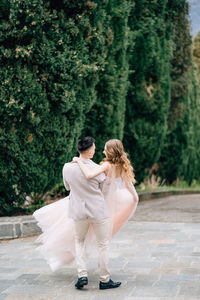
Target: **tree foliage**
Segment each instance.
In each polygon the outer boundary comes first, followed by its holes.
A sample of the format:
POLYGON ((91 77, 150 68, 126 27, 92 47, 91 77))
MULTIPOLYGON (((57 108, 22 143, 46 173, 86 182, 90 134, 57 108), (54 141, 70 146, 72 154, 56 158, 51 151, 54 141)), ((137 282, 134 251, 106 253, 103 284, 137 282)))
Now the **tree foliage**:
POLYGON ((97 100, 96 102, 90 111, 86 116, 83 135, 90 135, 95 137, 96 141, 96 147, 97 149, 95 159, 99 162, 103 156, 102 152, 106 141, 112 138, 116 138, 123 139, 123 134, 125 117, 126 99, 128 84, 128 68, 127 49, 129 42, 129 31, 128 22, 131 6, 131 1, 119 0, 110 0, 106 8, 109 18, 107 25, 107 48, 105 54, 105 67, 100 74, 99 81, 96 87, 97 95, 97 100))
POLYGON ((163 1, 156 0, 154 1, 143 0, 141 1, 136 1, 135 5, 132 9, 129 21, 130 30, 135 33, 128 49, 130 72, 129 79, 130 83, 127 98, 126 121, 124 136, 124 143, 130 155, 131 159, 135 166, 137 182, 143 181, 145 174, 145 169, 151 167, 159 159, 164 139, 166 134, 168 109, 170 101, 170 61, 172 53, 172 33, 171 18, 167 0, 163 1))
POLYGON ((106 22, 107 16, 104 8, 106 1, 99 1, 98 5, 89 1, 40 1, 10 0, 1 2, 0 45, 0 60, 1 64, 0 75, 1 86, 0 91, 1 104, 0 109, 0 171, 1 175, 0 192, 1 203, 0 214, 8 213, 16 206, 23 203, 26 195, 35 194, 42 194, 53 186, 60 180, 62 167, 65 161, 72 158, 72 151, 83 126, 84 115, 88 112, 96 100, 96 92, 95 87, 98 81, 99 73, 104 66, 104 56, 106 41, 103 23, 106 22))

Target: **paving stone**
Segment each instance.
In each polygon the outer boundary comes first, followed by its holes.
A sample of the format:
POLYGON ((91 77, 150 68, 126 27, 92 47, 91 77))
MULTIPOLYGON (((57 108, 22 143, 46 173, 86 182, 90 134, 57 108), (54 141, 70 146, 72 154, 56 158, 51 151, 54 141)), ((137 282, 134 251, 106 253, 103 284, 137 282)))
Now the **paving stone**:
POLYGON ((158 287, 164 288, 168 288, 169 290, 171 289, 175 289, 176 291, 175 295, 174 293, 170 296, 175 296, 177 293, 179 285, 180 284, 178 280, 177 281, 173 280, 169 281, 171 280, 163 281, 161 277, 161 280, 158 281, 153 284, 153 289, 156 288, 160 288, 158 287))
POLYGON ((165 274, 161 276, 160 281, 163 282, 169 282, 167 281, 171 282, 175 281, 176 282, 183 282, 187 281, 185 282, 192 281, 199 281, 199 276, 195 274, 165 274))
POLYGON ((18 270, 17 268, 2 267, 0 267, 0 268, 0 275, 2 272, 2 274, 14 272, 18 270))
POLYGON ((34 295, 47 294, 51 293, 53 291, 53 287, 51 286, 45 286, 40 284, 40 285, 28 285, 22 284, 24 285, 14 285, 5 290, 4 292, 8 294, 19 294, 23 295, 30 294, 34 295))
POLYGON ((11 295, 6 295, 4 296, 6 297, 1 299, 10 300, 56 300, 56 297, 51 295, 48 295, 48 299, 46 295, 35 295, 27 294, 23 294, 23 297, 22 294, 9 294, 11 295))
POLYGON ((121 268, 119 269, 123 268, 124 264, 128 263, 127 262, 124 257, 121 257, 120 255, 120 257, 112 259, 110 259, 109 264, 110 268, 114 267, 117 268, 121 268))
POLYGON ((141 274, 137 274, 134 279, 134 282, 140 281, 144 281, 147 282, 147 281, 151 282, 155 282, 159 280, 161 276, 157 274, 154 274, 150 276, 148 275, 141 274))
MULTIPOLYGON (((188 296, 183 296, 179 295, 175 298, 172 299, 175 300, 189 300, 189 299, 192 300, 199 300, 199 297, 195 297, 193 295, 192 297, 188 299, 188 298, 188 296)), ((164 299, 166 299, 165 297, 164 299)))
POLYGON ((14 284, 14 280, 10 280, 2 279, 0 281, 0 293, 1 293, 14 284))
POLYGON ((170 261, 166 260, 168 261, 163 261, 161 268, 164 270, 177 270, 179 273, 179 269, 180 270, 184 268, 190 267, 191 266, 191 262, 190 261, 186 262, 176 262, 170 261))
POLYGON ((136 287, 136 289, 132 292, 131 296, 136 296, 145 297, 143 296, 150 297, 175 297, 177 294, 178 290, 178 286, 170 286, 165 284, 161 284, 158 286, 142 286, 136 287))
POLYGON ((193 297, 197 297, 199 300, 200 292, 200 285, 195 283, 188 282, 187 284, 183 284, 180 286, 180 290, 178 295, 188 297, 189 299, 193 299, 193 297))
MULTIPOLYGON (((125 297, 124 300, 160 300, 160 298, 156 297, 125 297)), ((163 297, 162 299, 164 299, 163 297)))
POLYGON ((189 256, 181 256, 183 255, 177 257, 178 262, 186 262, 184 263, 188 262, 192 264, 193 263, 198 263, 200 262, 200 258, 199 257, 189 256))
POLYGON ((156 258, 157 257, 176 257, 177 255, 177 253, 173 253, 175 252, 171 249, 168 248, 164 251, 156 251, 152 253, 152 256, 156 258), (170 250, 172 251, 169 251, 170 250))
POLYGON ((18 276, 16 280, 15 279, 15 283, 17 283, 21 284, 19 283, 23 284, 21 283, 28 284, 26 283, 31 284, 36 284, 38 283, 39 285, 40 281, 36 281, 35 279, 40 275, 38 274, 23 274, 19 276, 18 276))
POLYGON ((185 268, 180 270, 180 273, 185 274, 192 274, 199 275, 200 277, 200 270, 197 266, 197 268, 192 267, 194 268, 190 267, 192 268, 185 268))
POLYGON ((126 298, 123 298, 127 296, 124 296, 122 299, 121 296, 115 296, 113 299, 113 296, 99 295, 101 296, 96 296, 92 299, 95 300, 103 300, 101 299, 106 300, 114 300, 112 299, 117 300, 122 300, 126 298))
POLYGON ((155 260, 153 262, 151 258, 148 262, 148 260, 142 260, 142 261, 138 259, 136 260, 130 260, 128 263, 127 267, 130 268, 151 268, 160 266, 161 263, 160 262, 155 260))
POLYGON ((15 272, 9 273, 7 271, 4 275, 4 273, 0 273, 0 280, 16 280, 20 275, 20 271, 15 272))
POLYGON ((152 274, 156 274, 162 276, 160 275, 169 274, 177 274, 179 273, 179 269, 177 269, 169 267, 158 267, 160 268, 155 268, 151 269, 150 274, 149 272, 150 277, 152 274))
POLYGON ((8 295, 6 294, 0 294, 0 300, 6 299, 8 295))
POLYGON ((190 265, 192 269, 193 268, 196 268, 200 269, 200 261, 192 261, 190 265))
POLYGON ((137 281, 135 279, 132 283, 132 281, 128 281, 126 284, 126 286, 131 288, 131 286, 133 290, 133 287, 135 291, 135 289, 137 290, 138 288, 145 287, 145 288, 147 287, 151 287, 151 288, 153 287, 153 283, 155 282, 146 280, 137 281))

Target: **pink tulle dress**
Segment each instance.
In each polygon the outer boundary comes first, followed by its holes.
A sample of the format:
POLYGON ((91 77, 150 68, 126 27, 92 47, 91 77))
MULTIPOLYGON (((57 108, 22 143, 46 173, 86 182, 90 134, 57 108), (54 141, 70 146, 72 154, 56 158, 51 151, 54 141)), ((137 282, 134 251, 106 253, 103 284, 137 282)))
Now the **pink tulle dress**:
MULTIPOLYGON (((43 233, 37 238, 36 242, 41 244, 37 248, 49 265, 52 271, 54 271, 63 266, 72 262, 75 258, 74 221, 68 217, 68 197, 66 197, 53 203, 45 206, 35 211, 33 215, 37 221, 43 233)), ((123 180, 123 176, 116 178, 115 176, 115 172, 110 172, 103 186, 103 194, 108 207, 110 222, 110 240, 128 220, 132 216, 136 209, 138 201, 138 196, 134 187, 131 183, 127 184, 125 180, 123 180)), ((95 244, 95 237, 91 226, 88 231, 85 241, 85 249, 86 253, 90 253, 89 249, 95 244)))

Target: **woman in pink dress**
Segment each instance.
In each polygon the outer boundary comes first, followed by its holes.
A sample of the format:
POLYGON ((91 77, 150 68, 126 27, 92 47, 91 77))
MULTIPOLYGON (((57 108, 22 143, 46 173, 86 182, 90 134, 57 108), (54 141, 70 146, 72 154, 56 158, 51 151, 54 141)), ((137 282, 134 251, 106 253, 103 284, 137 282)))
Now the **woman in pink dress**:
MULTIPOLYGON (((112 238, 128 220, 132 216, 136 209, 138 202, 138 196, 133 184, 135 183, 133 168, 124 150, 122 142, 116 139, 112 139, 107 142, 104 149, 105 158, 101 164, 101 166, 96 169, 90 169, 77 157, 73 158, 73 163, 78 163, 82 171, 88 180, 103 172, 106 174, 107 178, 103 186, 103 194, 108 208, 110 220, 110 238, 112 238)), ((39 223, 37 224, 41 227, 42 233, 36 241, 42 244, 37 248, 42 254, 53 271, 73 261, 75 257, 74 222, 67 216, 68 204, 68 197, 65 198, 43 207, 35 211, 33 215, 39 223)), ((91 227, 85 240, 85 249, 87 254, 89 248, 94 244, 94 235, 91 227)))

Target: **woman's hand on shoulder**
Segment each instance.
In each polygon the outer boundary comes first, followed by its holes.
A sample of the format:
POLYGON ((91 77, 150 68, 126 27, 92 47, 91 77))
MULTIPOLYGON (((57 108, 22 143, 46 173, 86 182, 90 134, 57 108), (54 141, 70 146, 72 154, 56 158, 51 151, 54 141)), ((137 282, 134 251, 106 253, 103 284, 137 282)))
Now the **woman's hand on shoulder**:
POLYGON ((79 163, 77 162, 81 159, 78 157, 73 157, 72 162, 77 163, 79 163))

